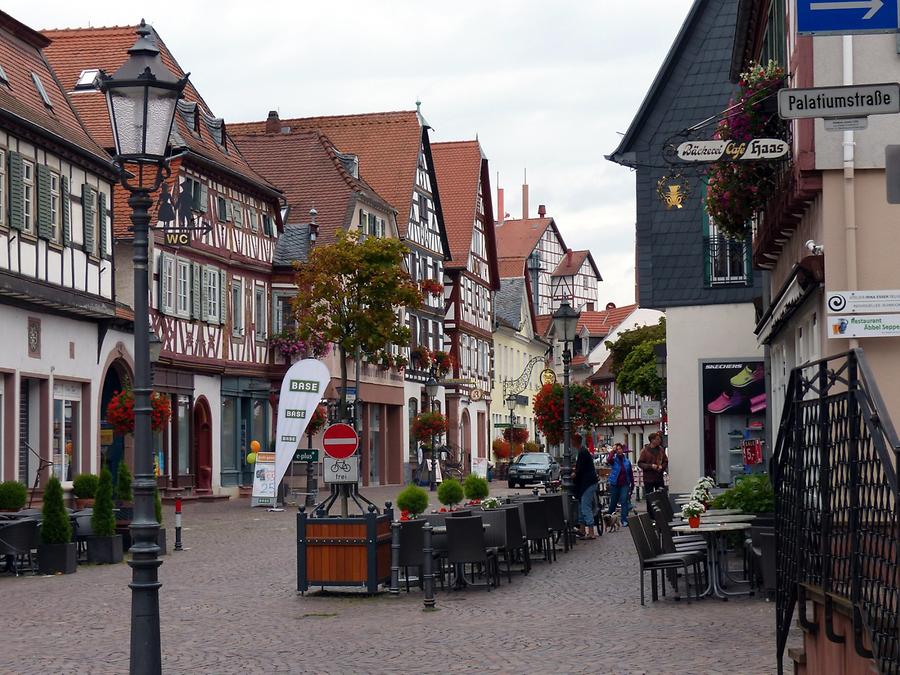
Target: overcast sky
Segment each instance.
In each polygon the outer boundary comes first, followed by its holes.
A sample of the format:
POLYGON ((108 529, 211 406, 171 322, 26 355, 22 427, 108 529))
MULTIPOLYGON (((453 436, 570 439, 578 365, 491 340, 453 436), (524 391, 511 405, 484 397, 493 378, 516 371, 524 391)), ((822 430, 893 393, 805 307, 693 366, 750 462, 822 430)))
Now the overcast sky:
POLYGON ((432 130, 432 142, 478 137, 490 161, 492 188, 505 187, 507 213, 521 218, 521 183, 527 167, 532 217, 541 203, 556 220, 569 248, 591 250, 605 280, 600 287, 600 303, 628 304, 634 299, 634 175, 627 169, 606 161, 633 117, 691 5, 691 0, 552 0, 455 0, 451 3, 404 0, 306 2, 196 2, 157 0, 145 4, 103 0, 5 0, 2 9, 33 28, 136 24, 143 17, 155 27, 215 114, 230 122, 263 119, 271 108, 289 117, 413 109, 418 98, 432 130))

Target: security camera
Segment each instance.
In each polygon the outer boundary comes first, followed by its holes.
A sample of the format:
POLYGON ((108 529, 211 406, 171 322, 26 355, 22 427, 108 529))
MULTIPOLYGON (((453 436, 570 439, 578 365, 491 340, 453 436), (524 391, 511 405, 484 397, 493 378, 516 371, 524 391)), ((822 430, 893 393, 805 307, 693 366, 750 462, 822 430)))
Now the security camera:
POLYGON ((814 255, 820 255, 824 252, 824 248, 822 245, 816 244, 814 240, 810 239, 805 244, 806 248, 814 255))

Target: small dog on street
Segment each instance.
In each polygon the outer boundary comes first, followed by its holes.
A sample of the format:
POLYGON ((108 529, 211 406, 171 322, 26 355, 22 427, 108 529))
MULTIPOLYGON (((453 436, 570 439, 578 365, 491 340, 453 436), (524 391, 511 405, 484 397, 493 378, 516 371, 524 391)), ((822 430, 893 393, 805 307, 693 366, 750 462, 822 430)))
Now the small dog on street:
POLYGON ((614 513, 612 514, 603 514, 602 519, 604 527, 607 532, 612 532, 620 530, 620 518, 618 513, 614 513))

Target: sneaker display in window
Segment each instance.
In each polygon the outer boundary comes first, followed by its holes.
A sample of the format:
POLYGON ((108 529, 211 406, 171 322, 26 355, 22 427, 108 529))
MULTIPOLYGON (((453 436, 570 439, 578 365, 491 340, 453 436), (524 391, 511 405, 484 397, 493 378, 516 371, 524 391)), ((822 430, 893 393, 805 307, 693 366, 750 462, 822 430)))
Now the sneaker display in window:
POLYGON ((756 413, 764 410, 767 406, 767 395, 763 393, 750 398, 751 412, 756 413))
POLYGON ((741 405, 746 401, 745 397, 739 392, 730 393, 726 391, 713 401, 707 405, 707 409, 710 413, 717 414, 723 413, 741 405))
POLYGON ((730 379, 731 385, 737 388, 742 388, 759 381, 763 380, 765 376, 764 366, 760 365, 755 367, 748 365, 737 374, 730 379))

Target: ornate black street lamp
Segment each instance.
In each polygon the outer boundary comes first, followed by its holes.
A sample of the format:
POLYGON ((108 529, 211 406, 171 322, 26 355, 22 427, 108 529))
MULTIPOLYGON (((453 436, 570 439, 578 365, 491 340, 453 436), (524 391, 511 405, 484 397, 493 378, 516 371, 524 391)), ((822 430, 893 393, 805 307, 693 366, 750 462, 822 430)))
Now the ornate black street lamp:
MULTIPOLYGON (((434 412, 434 402, 437 395, 439 386, 435 377, 435 372, 433 367, 425 384, 425 390, 429 400, 429 411, 434 412)), ((436 458, 435 437, 432 431, 431 438, 431 455, 429 477, 430 491, 436 490, 436 481, 435 464, 436 458)))
POLYGON ((580 312, 571 307, 567 301, 563 300, 553 316, 553 322, 556 339, 564 344, 562 353, 564 378, 563 391, 564 395, 563 406, 563 434, 565 470, 565 474, 567 481, 571 473, 571 455, 569 405, 569 391, 570 365, 572 357, 570 346, 575 337, 580 316, 580 312))
POLYGON ((516 394, 511 394, 505 399, 510 415, 509 430, 510 444, 510 460, 512 456, 512 446, 515 423, 515 410, 518 403, 518 398, 516 394))
POLYGON ((159 523, 155 521, 154 494, 156 484, 153 469, 151 422, 151 410, 148 242, 152 194, 170 174, 166 154, 177 103, 187 82, 187 76, 179 78, 163 66, 151 27, 142 20, 137 30, 138 39, 129 51, 129 58, 112 77, 103 74, 99 85, 106 96, 116 149, 115 161, 120 170, 120 183, 130 194, 131 220, 133 225, 134 329, 135 371, 134 386, 135 444, 134 515, 131 525, 132 608, 131 621, 130 673, 161 673, 161 661, 158 569, 160 565, 158 541, 159 523))

